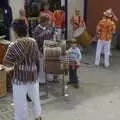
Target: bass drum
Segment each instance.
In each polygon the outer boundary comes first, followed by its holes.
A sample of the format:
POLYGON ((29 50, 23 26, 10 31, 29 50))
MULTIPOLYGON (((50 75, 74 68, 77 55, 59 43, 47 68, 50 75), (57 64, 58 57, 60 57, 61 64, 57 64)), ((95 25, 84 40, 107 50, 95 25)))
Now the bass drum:
POLYGON ((74 33, 74 36, 73 36, 77 41, 77 43, 83 47, 87 48, 91 45, 92 41, 92 38, 89 34, 85 29, 79 29, 81 28, 77 29, 74 33))
POLYGON ((73 36, 74 38, 78 38, 85 30, 85 28, 79 28, 74 31, 73 32, 73 36))
POLYGON ((59 47, 44 47, 44 58, 45 60, 52 59, 59 59, 61 55, 61 48, 59 47))

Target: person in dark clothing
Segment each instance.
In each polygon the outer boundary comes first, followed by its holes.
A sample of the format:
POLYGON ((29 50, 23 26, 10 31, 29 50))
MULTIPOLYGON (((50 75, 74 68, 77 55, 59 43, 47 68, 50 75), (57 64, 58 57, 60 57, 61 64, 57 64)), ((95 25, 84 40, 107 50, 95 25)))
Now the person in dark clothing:
POLYGON ((38 25, 35 29, 34 33, 34 37, 37 43, 39 49, 41 53, 40 62, 40 67, 41 65, 40 70, 41 68, 39 75, 40 77, 39 78, 40 82, 45 82, 45 78, 44 65, 44 56, 43 52, 44 54, 43 49, 44 41, 47 40, 53 40, 54 33, 54 29, 51 27, 49 27, 49 16, 48 16, 45 14, 44 14, 40 16, 39 24, 38 25))
POLYGON ((5 33, 6 37, 5 38, 6 40, 10 40, 10 31, 12 20, 12 11, 11 7, 7 4, 5 4, 5 6, 3 8, 4 12, 3 16, 5 28, 5 33))

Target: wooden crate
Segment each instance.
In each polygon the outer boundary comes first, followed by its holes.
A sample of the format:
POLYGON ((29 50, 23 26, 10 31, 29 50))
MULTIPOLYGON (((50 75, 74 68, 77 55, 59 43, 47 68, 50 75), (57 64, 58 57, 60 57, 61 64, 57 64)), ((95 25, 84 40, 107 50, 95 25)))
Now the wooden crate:
POLYGON ((7 95, 7 84, 6 81, 7 83, 6 78, 7 75, 5 70, 0 70, 0 97, 3 97, 7 95))

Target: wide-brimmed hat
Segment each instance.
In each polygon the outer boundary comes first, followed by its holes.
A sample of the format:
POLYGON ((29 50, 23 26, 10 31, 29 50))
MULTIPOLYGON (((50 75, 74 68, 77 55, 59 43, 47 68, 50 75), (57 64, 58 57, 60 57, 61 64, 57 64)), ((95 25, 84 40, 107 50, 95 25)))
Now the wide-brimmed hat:
POLYGON ((113 16, 112 13, 112 9, 108 9, 103 13, 104 15, 105 16, 111 18, 113 16))

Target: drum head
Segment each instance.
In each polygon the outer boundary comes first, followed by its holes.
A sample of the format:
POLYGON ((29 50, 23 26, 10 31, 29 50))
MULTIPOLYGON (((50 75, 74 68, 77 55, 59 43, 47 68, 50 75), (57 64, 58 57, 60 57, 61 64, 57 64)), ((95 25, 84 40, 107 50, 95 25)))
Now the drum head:
POLYGON ((73 32, 73 37, 76 38, 80 36, 85 30, 85 28, 79 28, 73 32))

